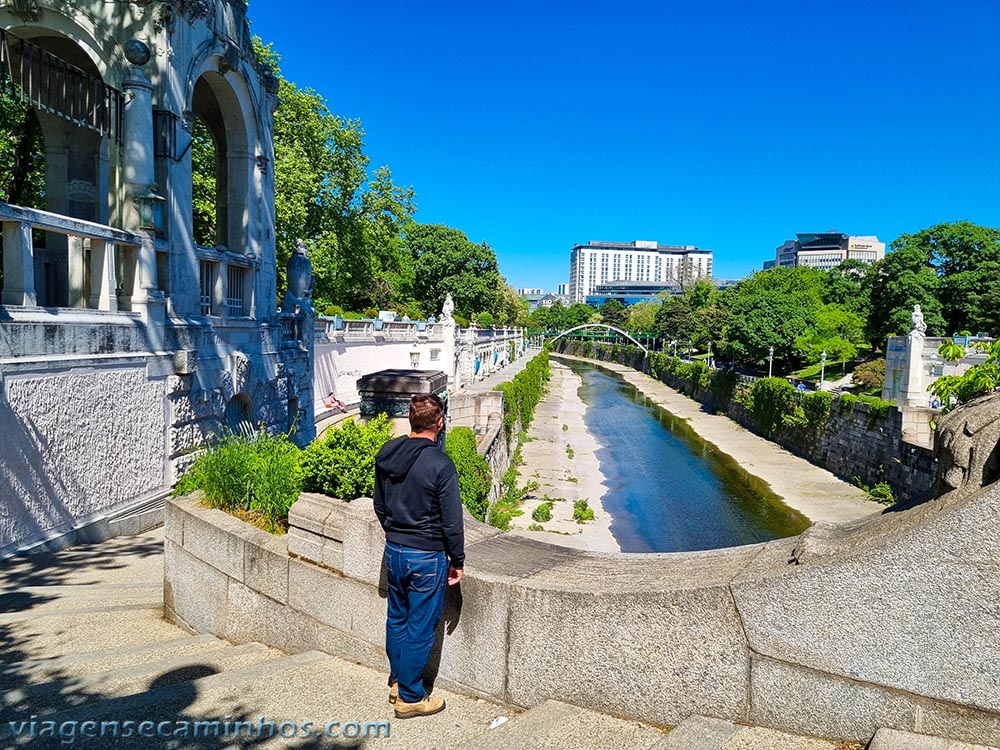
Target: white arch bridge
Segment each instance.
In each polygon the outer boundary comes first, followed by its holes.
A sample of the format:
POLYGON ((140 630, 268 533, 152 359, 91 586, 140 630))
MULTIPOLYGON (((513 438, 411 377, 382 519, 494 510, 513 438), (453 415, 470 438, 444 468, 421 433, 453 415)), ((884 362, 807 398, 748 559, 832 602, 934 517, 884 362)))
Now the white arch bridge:
POLYGON ((622 336, 631 341, 641 349, 645 356, 649 354, 648 349, 636 339, 626 332, 616 327, 605 324, 588 323, 577 326, 567 330, 554 337, 551 341, 553 342, 567 335, 583 329, 603 329, 614 332, 622 336))

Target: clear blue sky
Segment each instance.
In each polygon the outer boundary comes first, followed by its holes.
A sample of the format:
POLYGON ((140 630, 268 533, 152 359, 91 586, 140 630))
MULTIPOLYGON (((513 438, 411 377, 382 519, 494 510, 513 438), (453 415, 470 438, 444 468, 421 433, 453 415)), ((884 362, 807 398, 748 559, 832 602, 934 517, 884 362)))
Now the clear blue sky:
POLYGON ((1000 53, 997 46, 1000 6, 995 0, 868 0, 680 3, 646 0, 607 2, 456 2, 452 0, 307 3, 296 0, 249 0, 252 29, 283 56, 283 74, 298 85, 319 91, 334 113, 363 120, 372 167, 389 164, 397 183, 415 186, 420 222, 449 224, 492 246, 511 285, 551 288, 568 280, 569 248, 591 239, 689 244, 714 251, 716 277, 738 278, 761 266, 779 244, 799 232, 832 230, 877 235, 885 242, 939 222, 965 219, 1000 227, 1000 53))

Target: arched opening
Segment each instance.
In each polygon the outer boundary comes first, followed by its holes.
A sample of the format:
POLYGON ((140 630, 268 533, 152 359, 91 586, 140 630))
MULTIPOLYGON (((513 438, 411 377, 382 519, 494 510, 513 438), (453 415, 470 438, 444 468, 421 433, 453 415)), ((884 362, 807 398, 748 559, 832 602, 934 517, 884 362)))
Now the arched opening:
POLYGON ((241 435, 245 437, 254 437, 257 432, 255 415, 253 405, 249 397, 245 394, 236 394, 227 404, 225 411, 226 428, 234 435, 241 435))
POLYGON ((254 283, 252 258, 246 258, 249 248, 249 206, 254 162, 249 149, 245 115, 233 83, 216 70, 204 72, 197 80, 192 93, 191 149, 192 233, 199 265, 200 314, 225 319, 252 317, 254 283))
MULTIPOLYGON (((96 65, 76 42, 46 30, 21 27, 16 35, 0 28, 3 64, 0 68, 0 198, 10 204, 49 211, 56 214, 106 224, 109 216, 108 159, 110 140, 119 137, 120 93, 105 84, 96 65)), ((71 271, 66 234, 36 231, 31 241, 35 292, 38 306, 61 307, 82 303, 86 264, 75 264, 71 271)))

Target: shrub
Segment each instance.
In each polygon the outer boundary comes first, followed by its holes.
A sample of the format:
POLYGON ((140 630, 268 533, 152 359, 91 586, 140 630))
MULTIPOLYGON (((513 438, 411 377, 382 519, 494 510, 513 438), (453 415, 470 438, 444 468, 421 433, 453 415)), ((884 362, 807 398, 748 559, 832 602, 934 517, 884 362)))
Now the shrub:
POLYGON ((494 316, 488 312, 485 312, 473 317, 482 328, 490 328, 494 326, 495 322, 494 316))
POLYGON ((821 430, 826 424, 830 416, 833 397, 829 394, 825 392, 814 392, 802 396, 801 401, 801 405, 807 425, 814 429, 821 430))
POLYGON ((552 508, 553 506, 552 502, 544 502, 535 508, 532 514, 532 520, 539 522, 543 522, 550 521, 552 517, 552 508))
POLYGON ((375 458, 382 445, 391 438, 391 425, 387 416, 382 414, 363 425, 350 419, 341 426, 329 430, 322 439, 315 441, 307 447, 302 456, 303 486, 308 491, 318 492, 348 501, 363 496, 371 497, 374 492, 375 458))
POLYGON ((547 350, 543 350, 530 361, 523 370, 510 381, 500 384, 495 388, 504 394, 504 420, 505 434, 509 443, 513 435, 513 428, 519 417, 522 429, 526 429, 532 420, 536 406, 544 395, 546 384, 550 377, 550 370, 547 350))
POLYGON ((783 378, 761 378, 754 382, 749 394, 749 410, 758 427, 765 436, 770 438, 782 423, 785 414, 793 412, 793 402, 795 394, 795 388, 783 378))
POLYGON ((868 493, 871 498, 877 502, 887 505, 893 505, 897 501, 890 485, 884 481, 879 483, 868 489, 868 493))
POLYGON ((343 316, 344 312, 343 308, 338 305, 331 304, 326 307, 323 314, 330 317, 337 316, 343 316))
POLYGON ((587 521, 593 521, 595 517, 593 509, 589 507, 587 499, 581 498, 574 502, 573 520, 574 520, 581 524, 587 521))
POLYGON ((545 527, 537 523, 533 523, 528 526, 528 531, 545 531, 545 527))
POLYGON ((455 427, 448 432, 446 438, 446 452, 455 464, 458 475, 460 492, 462 502, 472 515, 480 521, 485 521, 488 504, 489 494, 492 484, 492 475, 485 458, 478 453, 474 431, 468 427, 455 427))
POLYGON ((207 505, 238 515, 272 533, 283 533, 287 528, 288 510, 297 498, 302 486, 299 449, 284 435, 271 436, 263 432, 251 438, 240 435, 228 435, 202 453, 174 488, 174 494, 180 496, 198 489, 202 492, 207 505))
POLYGON ((886 367, 886 361, 883 357, 857 365, 852 374, 852 382, 869 391, 877 388, 881 389, 885 381, 886 367))
POLYGON ((374 319, 378 317, 379 313, 378 309, 374 308, 369 308, 364 311, 364 318, 374 319))
POLYGON ((731 401, 737 385, 739 381, 739 377, 735 370, 727 369, 717 370, 710 376, 709 389, 716 401, 717 409, 724 412, 731 401))

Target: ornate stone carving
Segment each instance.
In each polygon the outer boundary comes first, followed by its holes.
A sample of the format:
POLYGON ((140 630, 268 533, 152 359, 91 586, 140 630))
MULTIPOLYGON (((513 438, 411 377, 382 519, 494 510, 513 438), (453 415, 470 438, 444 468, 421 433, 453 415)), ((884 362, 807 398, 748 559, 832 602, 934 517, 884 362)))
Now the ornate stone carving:
POLYGON ((192 21, 207 17, 211 9, 210 3, 205 0, 180 0, 179 5, 179 12, 188 19, 192 21))
POLYGON ((935 453, 938 459, 937 495, 964 496, 976 493, 979 489, 1000 479, 1000 391, 979 398, 962 405, 940 419, 935 444, 935 453))
POLYGON ((304 312, 309 313, 312 309, 311 294, 313 281, 311 261, 308 256, 308 251, 303 241, 300 238, 297 242, 296 252, 289 258, 287 265, 287 290, 282 305, 283 312, 294 312, 297 306, 304 312))
POLYGON ((261 66, 260 75, 260 80, 266 92, 273 96, 277 96, 279 89, 279 82, 270 65, 265 64, 261 66))
POLYGON ((270 163, 270 159, 266 156, 262 154, 258 154, 255 158, 258 170, 265 175, 269 172, 268 171, 270 163))
POLYGON ((220 374, 219 380, 220 386, 219 386, 224 398, 228 402, 235 394, 235 390, 232 373, 227 370, 223 370, 220 374))
POLYGON ((172 34, 175 30, 176 22, 175 9, 170 3, 164 3, 159 8, 156 14, 155 27, 159 30, 165 30, 168 34, 172 34))
POLYGON ((232 375, 234 392, 238 393, 245 392, 248 388, 250 381, 250 374, 251 364, 248 356, 239 350, 232 355, 232 375))
POLYGON ((239 68, 240 60, 240 51, 235 45, 227 44, 219 63, 219 72, 223 75, 231 71, 235 71, 239 68))

